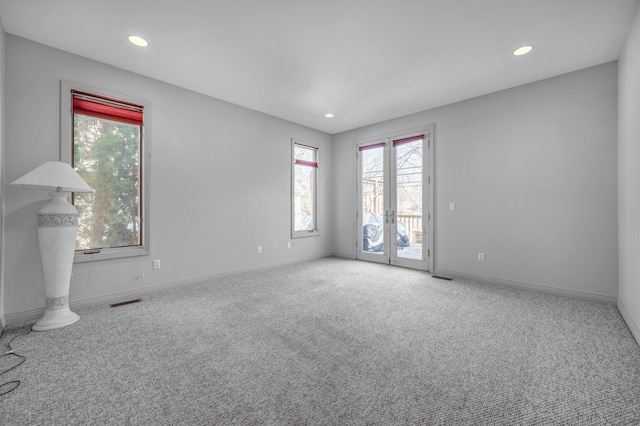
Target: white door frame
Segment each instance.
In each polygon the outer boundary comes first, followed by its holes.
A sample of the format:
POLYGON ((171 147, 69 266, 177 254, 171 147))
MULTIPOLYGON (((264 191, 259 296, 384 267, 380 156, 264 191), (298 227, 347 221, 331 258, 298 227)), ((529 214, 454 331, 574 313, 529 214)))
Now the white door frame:
POLYGON ((356 259, 391 264, 434 272, 434 252, 433 248, 434 240, 434 197, 433 160, 434 136, 433 125, 432 125, 385 134, 379 137, 356 140, 356 161, 357 165, 356 188, 357 201, 356 206, 356 223, 358 229, 356 233, 356 259), (424 135, 423 155, 423 217, 422 221, 423 233, 427 238, 423 240, 423 261, 407 259, 396 256, 397 250, 394 238, 390 238, 393 226, 394 231, 396 224, 392 224, 391 211, 395 216, 395 207, 391 208, 396 205, 396 177, 395 152, 392 141, 417 135, 424 135), (362 251, 363 234, 362 217, 362 190, 360 181, 362 176, 360 153, 360 147, 373 145, 384 144, 385 153, 384 158, 384 204, 388 215, 385 219, 384 227, 385 237, 384 252, 378 253, 369 253, 362 251))

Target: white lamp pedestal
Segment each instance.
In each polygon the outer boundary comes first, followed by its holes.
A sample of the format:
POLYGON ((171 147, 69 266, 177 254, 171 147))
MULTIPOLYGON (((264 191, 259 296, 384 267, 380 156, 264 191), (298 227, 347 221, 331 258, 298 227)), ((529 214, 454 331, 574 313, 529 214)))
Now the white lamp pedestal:
POLYGON ((66 191, 50 192, 52 200, 40 209, 38 217, 38 235, 44 275, 46 302, 45 312, 42 318, 38 320, 32 328, 35 331, 44 331, 67 326, 79 320, 79 316, 70 310, 68 300, 78 226, 78 213, 75 207, 67 201, 71 193, 66 191))

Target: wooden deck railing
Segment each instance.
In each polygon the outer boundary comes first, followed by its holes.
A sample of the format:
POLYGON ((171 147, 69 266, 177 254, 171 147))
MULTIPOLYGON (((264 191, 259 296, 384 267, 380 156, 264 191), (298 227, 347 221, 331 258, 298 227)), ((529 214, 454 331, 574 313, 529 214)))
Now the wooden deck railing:
POLYGON ((422 215, 412 215, 398 214, 397 219, 401 221, 407 231, 411 244, 415 244, 422 243, 422 233, 423 229, 422 220, 422 215))

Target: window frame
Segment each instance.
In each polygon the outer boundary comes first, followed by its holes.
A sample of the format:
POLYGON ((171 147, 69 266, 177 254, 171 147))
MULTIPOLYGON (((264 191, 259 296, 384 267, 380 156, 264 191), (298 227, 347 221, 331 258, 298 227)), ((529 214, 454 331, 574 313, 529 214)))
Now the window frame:
POLYGON ((320 236, 319 206, 320 178, 320 147, 297 139, 292 139, 291 142, 291 238, 294 239, 320 236), (315 150, 315 160, 316 166, 314 169, 313 201, 314 207, 313 215, 314 219, 314 230, 295 231, 295 172, 296 168, 295 147, 300 146, 309 149, 315 150))
POLYGON ((73 166, 73 151, 74 147, 73 136, 73 110, 72 91, 84 92, 129 103, 143 106, 144 122, 142 128, 140 146, 140 164, 141 194, 140 201, 141 238, 140 245, 123 247, 99 249, 99 253, 92 250, 75 250, 74 263, 78 263, 102 260, 133 257, 149 255, 150 228, 149 223, 149 169, 150 151, 149 147, 150 133, 150 106, 147 101, 109 91, 77 83, 62 80, 60 86, 60 117, 61 121, 60 130, 60 160, 73 166))

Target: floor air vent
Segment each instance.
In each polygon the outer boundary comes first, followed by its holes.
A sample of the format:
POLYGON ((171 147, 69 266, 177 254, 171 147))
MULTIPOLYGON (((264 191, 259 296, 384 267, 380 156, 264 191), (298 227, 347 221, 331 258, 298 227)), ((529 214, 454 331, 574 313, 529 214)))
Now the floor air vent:
POLYGON ((111 308, 119 307, 125 305, 141 302, 141 299, 132 299, 134 300, 125 301, 117 303, 111 304, 110 305, 111 308))

